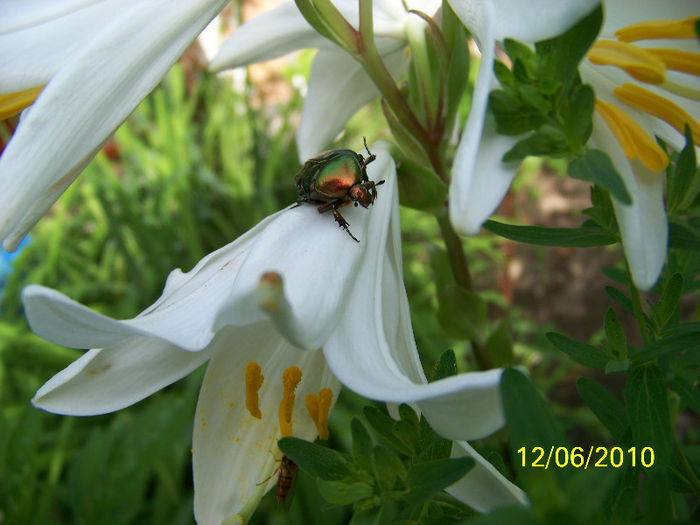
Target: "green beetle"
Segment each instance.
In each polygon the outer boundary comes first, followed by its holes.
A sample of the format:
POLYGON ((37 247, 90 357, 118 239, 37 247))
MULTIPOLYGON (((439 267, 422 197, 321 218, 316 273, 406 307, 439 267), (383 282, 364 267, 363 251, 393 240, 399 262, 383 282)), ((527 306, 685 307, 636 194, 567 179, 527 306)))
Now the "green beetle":
POLYGON ((319 204, 318 210, 320 214, 331 210, 336 221, 356 242, 360 241, 349 231, 349 224, 337 209, 352 203, 356 206, 361 205, 366 209, 373 203, 377 196, 376 186, 383 184, 384 180, 375 183, 369 180, 366 170, 367 165, 377 158, 369 150, 365 138, 363 138, 365 148, 369 156, 366 160, 362 155, 346 149, 326 151, 311 159, 307 160, 301 169, 295 176, 295 184, 300 197, 297 201, 297 205, 304 203, 319 204))

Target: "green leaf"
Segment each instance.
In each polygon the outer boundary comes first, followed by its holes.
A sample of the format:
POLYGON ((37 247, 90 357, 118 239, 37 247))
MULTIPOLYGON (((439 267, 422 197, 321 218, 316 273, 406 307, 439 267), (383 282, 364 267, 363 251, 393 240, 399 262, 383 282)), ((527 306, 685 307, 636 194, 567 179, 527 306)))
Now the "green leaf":
MULTIPOLYGON (((557 425, 556 420, 549 405, 526 376, 514 369, 508 368, 503 371, 501 383, 501 389, 506 420, 508 424, 512 454, 521 447, 530 447, 534 446, 543 447, 547 450, 551 446, 563 446, 566 442, 557 425)), ((520 464, 519 460, 513 463, 520 464)))
POLYGON ((444 182, 431 170, 426 168, 407 158, 402 158, 397 165, 400 203, 405 206, 422 211, 436 210, 444 206, 447 193, 447 188, 444 182))
POLYGON ((667 399, 665 382, 661 372, 656 365, 647 365, 633 370, 624 389, 624 396, 635 445, 640 448, 649 446, 654 449, 655 459, 654 466, 664 468, 668 466, 672 447, 671 425, 667 399))
POLYGON ((457 339, 482 341, 486 320, 486 304, 477 294, 469 291, 457 285, 447 285, 438 292, 439 307, 438 312, 438 321, 448 335, 457 339))
POLYGON ((575 76, 579 64, 594 41, 601 27, 603 15, 602 8, 598 7, 563 34, 554 38, 536 43, 536 49, 541 58, 542 75, 557 79, 565 84, 570 83, 575 76))
POLYGON ((507 318, 501 321, 493 332, 489 336, 486 341, 484 347, 491 359, 491 362, 494 367, 500 367, 512 364, 514 360, 513 347, 510 332, 510 324, 507 318))
POLYGON ((431 382, 437 381, 457 374, 457 366, 455 353, 452 349, 448 349, 441 354, 435 366, 432 377, 430 379, 431 382))
POLYGON ((592 131, 592 119, 594 106, 595 96, 592 88, 587 85, 579 84, 567 98, 567 102, 562 114, 564 120, 565 132, 570 144, 576 149, 585 145, 592 131))
POLYGON ((452 441, 444 438, 435 432, 424 417, 421 417, 420 424, 420 445, 418 448, 418 454, 414 459, 414 463, 417 463, 450 457, 452 448, 452 441))
POLYGON ((290 458, 301 468, 316 477, 328 480, 339 480, 347 477, 350 473, 349 464, 347 456, 336 451, 320 445, 292 437, 284 437, 278 441, 278 446, 283 453, 290 458))
POLYGON ((617 398, 595 380, 585 377, 580 377, 577 381, 577 387, 579 394, 593 412, 601 422, 610 432, 615 441, 622 444, 630 427, 625 407, 617 398))
POLYGON ((616 485, 609 495, 604 504, 610 517, 610 525, 626 525, 632 522, 632 518, 636 507, 635 505, 637 497, 638 475, 636 469, 631 467, 631 463, 627 463, 622 468, 616 485))
POLYGON ((474 466, 474 462, 473 458, 463 457, 464 458, 441 459, 434 461, 420 463, 412 466, 408 471, 406 479, 409 491, 404 498, 411 503, 426 500, 438 492, 459 480, 474 466))
POLYGON ((634 311, 631 299, 621 291, 614 287, 610 286, 606 286, 605 290, 608 295, 625 309, 630 315, 634 315, 634 311))
POLYGON ((669 218, 669 248, 680 250, 695 251, 700 251, 700 235, 683 220, 675 217, 669 218))
POLYGON ((674 353, 696 351, 700 348, 700 339, 697 334, 692 332, 688 333, 682 333, 673 334, 658 340, 629 356, 631 366, 639 366, 647 362, 662 356, 674 353))
POLYGON ((626 337, 621 325, 618 320, 614 310, 612 308, 608 308, 605 316, 604 327, 607 339, 606 344, 608 351, 613 358, 617 360, 625 360, 627 357, 627 352, 626 337))
POLYGON ((452 129, 458 114, 458 109, 468 82, 469 78, 470 56, 465 31, 462 25, 458 24, 455 30, 455 38, 447 74, 446 99, 446 104, 445 113, 448 117, 446 124, 446 129, 452 129))
POLYGON ((398 451, 407 456, 412 456, 412 450, 401 440, 397 438, 394 432, 394 425, 395 421, 375 407, 371 406, 364 406, 364 413, 365 417, 375 432, 398 450, 398 451))
POLYGON ((362 423, 357 418, 353 418, 351 422, 352 444, 352 456, 355 463, 358 467, 369 472, 372 472, 372 453, 374 445, 368 431, 362 423))
POLYGON ((502 157, 502 161, 506 163, 522 161, 527 156, 537 156, 550 155, 554 156, 568 152, 566 137, 560 129, 551 125, 544 124, 527 137, 519 141, 509 150, 502 157))
POLYGON ((656 323, 659 330, 663 329, 671 319, 678 309, 678 304, 683 292, 683 278, 681 274, 675 273, 665 284, 660 298, 656 305, 651 309, 652 317, 656 323))
POLYGON ((554 332, 550 332, 546 334, 547 339, 557 348, 565 353, 575 361, 585 366, 601 370, 605 368, 608 358, 602 350, 594 346, 576 341, 565 336, 554 332))
POLYGON ((501 90, 493 90, 489 96, 489 108, 494 117, 496 125, 496 129, 499 134, 512 135, 519 135, 532 130, 538 126, 541 121, 541 115, 533 108, 522 102, 517 95, 509 91, 501 90))
MULTIPOLYGON (((537 66, 537 54, 528 45, 521 43, 516 40, 508 38, 505 38, 503 42, 505 52, 514 64, 518 60, 526 70, 534 74, 537 66)), ((529 73, 527 77, 531 76, 529 73)))
POLYGON ((641 491, 642 515, 643 516, 642 523, 650 525, 655 525, 663 523, 672 523, 674 519, 673 507, 671 499, 671 490, 667 472, 658 470, 652 470, 645 473, 641 491))
POLYGON ((390 490, 394 488, 398 478, 403 478, 406 474, 406 469, 401 461, 394 451, 387 447, 380 445, 376 445, 373 450, 374 468, 374 474, 380 485, 385 490, 390 490))
POLYGON ((355 503, 372 497, 374 493, 374 488, 369 482, 363 481, 352 481, 338 480, 334 481, 325 479, 320 479, 316 481, 321 495, 325 501, 331 504, 341 506, 355 503))
POLYGON ((624 204, 631 204, 632 200, 626 188, 622 178, 613 165, 610 159, 606 153, 600 150, 592 149, 588 149, 584 156, 576 158, 570 162, 568 168, 570 176, 579 179, 593 182, 605 188, 618 200, 624 204))
POLYGON ((669 214, 685 210, 691 205, 694 200, 698 187, 695 181, 695 176, 697 165, 695 154, 695 146, 691 132, 687 123, 685 129, 685 134, 686 142, 685 146, 679 155, 674 168, 670 169, 667 179, 668 186, 667 195, 667 205, 669 214))
POLYGON ((684 379, 679 377, 676 377, 670 382, 673 389, 680 397, 685 404, 698 415, 700 415, 700 390, 696 387, 694 388, 689 382, 684 379))
POLYGON ((598 226, 592 226, 577 228, 550 228, 535 226, 524 226, 504 224, 488 219, 484 224, 484 228, 502 237, 518 242, 544 246, 557 246, 580 247, 609 245, 617 242, 615 237, 598 226))

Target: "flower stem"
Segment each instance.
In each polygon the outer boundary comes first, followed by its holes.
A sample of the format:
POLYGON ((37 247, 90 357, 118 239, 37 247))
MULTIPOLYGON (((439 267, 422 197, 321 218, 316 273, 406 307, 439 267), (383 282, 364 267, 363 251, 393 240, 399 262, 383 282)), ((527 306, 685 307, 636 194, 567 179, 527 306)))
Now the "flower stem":
POLYGON ((640 333, 645 346, 650 344, 651 342, 646 326, 640 293, 633 281, 631 272, 627 260, 625 260, 626 268, 630 286, 630 292, 634 316, 636 318, 640 333))
POLYGON ((460 238, 454 230, 449 220, 446 210, 436 216, 446 247, 449 261, 456 283, 469 291, 473 291, 473 286, 471 276, 460 238))
MULTIPOLYGON (((460 238, 452 227, 446 209, 436 216, 446 248, 449 263, 456 283, 468 291, 473 292, 473 285, 466 257, 464 253, 462 243, 460 238)), ((481 370, 487 370, 493 368, 490 357, 479 341, 475 340, 470 340, 472 348, 477 364, 481 370)))

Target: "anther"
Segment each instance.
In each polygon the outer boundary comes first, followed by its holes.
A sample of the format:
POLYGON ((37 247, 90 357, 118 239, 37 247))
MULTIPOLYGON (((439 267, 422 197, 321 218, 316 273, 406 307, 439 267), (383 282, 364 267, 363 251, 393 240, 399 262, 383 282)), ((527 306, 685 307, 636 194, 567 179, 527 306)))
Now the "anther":
POLYGON ((616 97, 628 104, 663 120, 676 129, 679 133, 683 134, 686 123, 690 127, 695 144, 700 146, 700 124, 689 114, 681 107, 667 99, 648 90, 633 84, 627 83, 615 88, 614 93, 616 97))
POLYGON ((700 17, 693 16, 682 20, 665 20, 647 21, 635 24, 620 29, 614 34, 618 39, 625 42, 629 42, 648 39, 671 38, 696 38, 695 23, 700 17))
POLYGON ((279 407, 278 415, 281 437, 287 437, 292 435, 292 415, 295 399, 295 390, 298 384, 301 380, 302 374, 301 370, 295 366, 291 366, 284 371, 282 376, 283 386, 283 397, 279 407))
POLYGON ((332 402, 332 391, 328 388, 322 388, 318 394, 308 394, 306 397, 306 405, 309 415, 314 422, 320 439, 327 440, 329 437, 328 422, 328 418, 332 402))
POLYGON ((261 375, 261 366, 257 363, 252 361, 247 364, 245 375, 246 397, 245 401, 246 407, 252 416, 261 420, 262 415, 259 406, 259 401, 258 392, 264 380, 264 376, 261 375))
POLYGON ((626 156, 630 159, 638 158, 652 171, 658 172, 664 169, 668 163, 668 157, 655 140, 632 119, 620 109, 612 104, 596 100, 595 105, 596 112, 603 118, 619 142, 626 156))
POLYGON ((39 86, 22 91, 5 94, 0 94, 0 121, 11 117, 19 113, 25 108, 31 105, 39 95, 43 89, 44 86, 39 86))

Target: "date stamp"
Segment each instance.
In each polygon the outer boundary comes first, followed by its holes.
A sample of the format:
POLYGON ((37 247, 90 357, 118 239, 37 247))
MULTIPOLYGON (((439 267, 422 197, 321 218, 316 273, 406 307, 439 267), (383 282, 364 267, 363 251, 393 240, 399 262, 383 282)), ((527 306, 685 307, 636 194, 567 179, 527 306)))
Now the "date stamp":
POLYGON ((540 468, 565 468, 570 466, 578 469, 599 468, 620 468, 628 464, 634 467, 640 465, 645 468, 650 468, 654 465, 655 457, 653 448, 648 446, 642 448, 632 447, 625 449, 619 446, 609 447, 592 445, 587 450, 582 447, 576 447, 556 446, 552 445, 548 449, 538 446, 518 448, 517 453, 520 458, 521 467, 540 468))

